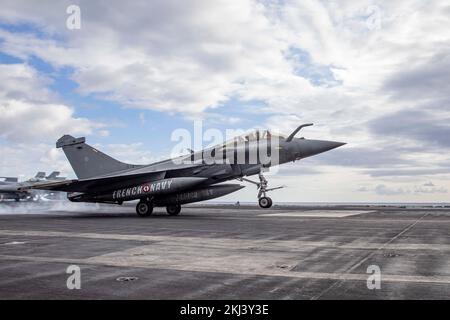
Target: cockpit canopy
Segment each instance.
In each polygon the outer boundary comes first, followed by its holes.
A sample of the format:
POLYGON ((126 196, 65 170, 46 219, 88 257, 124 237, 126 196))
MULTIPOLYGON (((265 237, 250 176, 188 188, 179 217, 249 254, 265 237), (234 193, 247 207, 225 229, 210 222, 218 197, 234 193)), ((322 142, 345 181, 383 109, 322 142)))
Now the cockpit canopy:
POLYGON ((241 135, 233 138, 223 143, 223 146, 231 146, 235 143, 249 142, 261 140, 274 139, 285 139, 286 137, 277 133, 277 134, 272 133, 270 130, 254 130, 254 131, 247 133, 241 135))

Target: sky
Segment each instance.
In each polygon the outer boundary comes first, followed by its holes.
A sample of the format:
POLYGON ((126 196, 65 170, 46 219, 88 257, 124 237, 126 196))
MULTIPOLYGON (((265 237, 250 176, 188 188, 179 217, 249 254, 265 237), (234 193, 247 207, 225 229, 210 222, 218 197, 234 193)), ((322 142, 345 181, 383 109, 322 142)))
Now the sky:
MULTIPOLYGON (((62 135, 85 136, 89 143, 122 161, 143 164, 168 158, 177 142, 171 139, 173 131, 182 128, 193 131, 195 121, 202 121, 203 129, 235 129, 268 128, 288 134, 300 124, 314 122, 301 133, 307 138, 348 142, 344 147, 282 167, 276 174, 268 172, 269 186, 287 185, 271 195, 275 202, 450 202, 450 2, 443 0, 351 1, 231 0, 74 1, 48 1, 0 0, 0 176, 18 176, 25 180, 40 171, 60 170, 66 176, 73 178, 74 174, 61 150, 55 148, 55 141, 62 135), (80 10, 80 28, 68 28, 74 12, 66 9, 75 4, 80 10)), ((253 184, 225 200, 256 201, 256 191, 253 184)))

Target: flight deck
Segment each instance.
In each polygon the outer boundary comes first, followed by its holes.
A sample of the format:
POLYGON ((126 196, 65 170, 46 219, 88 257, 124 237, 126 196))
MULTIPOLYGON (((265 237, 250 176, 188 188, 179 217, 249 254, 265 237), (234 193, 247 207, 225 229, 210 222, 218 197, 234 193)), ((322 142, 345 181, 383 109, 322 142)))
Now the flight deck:
POLYGON ((133 204, 120 206, 54 202, 41 204, 25 203, 0 203, 0 299, 450 299, 450 208, 440 207, 376 206, 363 205, 343 206, 275 206, 268 210, 249 205, 201 205, 185 206, 179 216, 168 216, 163 208, 156 208, 152 216, 144 218, 137 217, 133 204), (66 271, 69 265, 79 265, 81 274, 81 289, 68 290, 66 283, 69 275, 66 271), (381 271, 380 288, 368 288, 374 266, 381 271))

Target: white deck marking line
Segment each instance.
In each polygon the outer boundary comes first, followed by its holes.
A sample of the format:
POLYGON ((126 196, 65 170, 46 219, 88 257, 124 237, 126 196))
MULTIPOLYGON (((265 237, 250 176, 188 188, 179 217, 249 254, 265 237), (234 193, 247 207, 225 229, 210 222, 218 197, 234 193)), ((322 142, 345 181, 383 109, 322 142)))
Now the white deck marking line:
MULTIPOLYGON (((411 229, 420 221, 428 215, 428 213, 423 214, 421 217, 411 224, 410 224, 406 227, 400 232, 378 248, 373 251, 364 258, 359 261, 359 262, 355 264, 347 271, 343 274, 347 274, 351 272, 361 265, 369 259, 376 253, 380 250, 385 249, 388 245, 394 241, 402 235, 411 229)), ((316 300, 320 298, 324 294, 328 292, 332 289, 342 284, 342 280, 338 280, 329 287, 321 292, 317 295, 311 298, 311 300, 316 300)), ((384 278, 382 274, 382 281, 384 281, 384 278)))
POLYGON ((373 211, 367 211, 345 210, 306 210, 304 211, 291 211, 272 213, 260 214, 257 216, 266 217, 307 217, 328 218, 340 218, 375 212, 373 211))
POLYGON ((405 243, 399 243, 395 244, 389 243, 379 243, 360 241, 357 242, 343 243, 328 241, 286 240, 253 239, 215 238, 202 237, 168 236, 134 235, 118 234, 83 233, 50 231, 28 231, 6 230, 0 230, 0 236, 26 236, 49 237, 60 237, 77 238, 132 241, 149 242, 159 242, 184 245, 189 244, 203 245, 213 247, 225 247, 232 249, 263 248, 269 250, 288 250, 293 251, 300 250, 304 247, 325 247, 343 249, 352 249, 379 250, 380 248, 392 250, 425 250, 450 251, 450 245, 443 244, 405 243))
MULTIPOLYGON (((233 272, 228 269, 214 268, 196 268, 181 266, 166 266, 162 267, 145 264, 136 264, 130 265, 129 261, 119 260, 106 260, 99 257, 84 259, 56 258, 44 257, 17 256, 8 255, 0 255, 0 259, 18 261, 43 262, 49 262, 64 263, 84 265, 100 265, 118 267, 135 267, 149 269, 166 269, 181 271, 209 272, 218 273, 225 273, 241 275, 264 276, 273 276, 308 279, 320 279, 346 281, 352 280, 355 281, 367 281, 367 274, 348 274, 336 273, 314 272, 300 272, 290 271, 264 270, 264 272, 250 270, 233 272)), ((384 282, 428 283, 439 284, 450 284, 450 277, 444 276, 416 276, 394 275, 383 274, 382 278, 384 282)))

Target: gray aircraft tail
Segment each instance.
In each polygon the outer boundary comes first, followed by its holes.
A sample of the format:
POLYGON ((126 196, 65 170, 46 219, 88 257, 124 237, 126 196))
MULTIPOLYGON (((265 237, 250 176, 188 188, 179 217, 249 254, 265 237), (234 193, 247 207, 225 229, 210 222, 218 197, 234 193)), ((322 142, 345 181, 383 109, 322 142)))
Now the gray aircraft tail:
POLYGON ((46 175, 46 173, 44 172, 37 172, 37 174, 35 176, 36 179, 44 179, 46 175))
POLYGON ((57 141, 56 146, 58 148, 62 148, 72 167, 75 173, 79 179, 84 179, 104 175, 115 172, 133 168, 137 166, 121 162, 105 154, 85 143, 85 137, 75 138, 69 135, 65 135, 57 141))
POLYGON ((57 179, 60 174, 60 172, 58 171, 53 171, 53 172, 49 174, 46 178, 48 180, 57 179))

